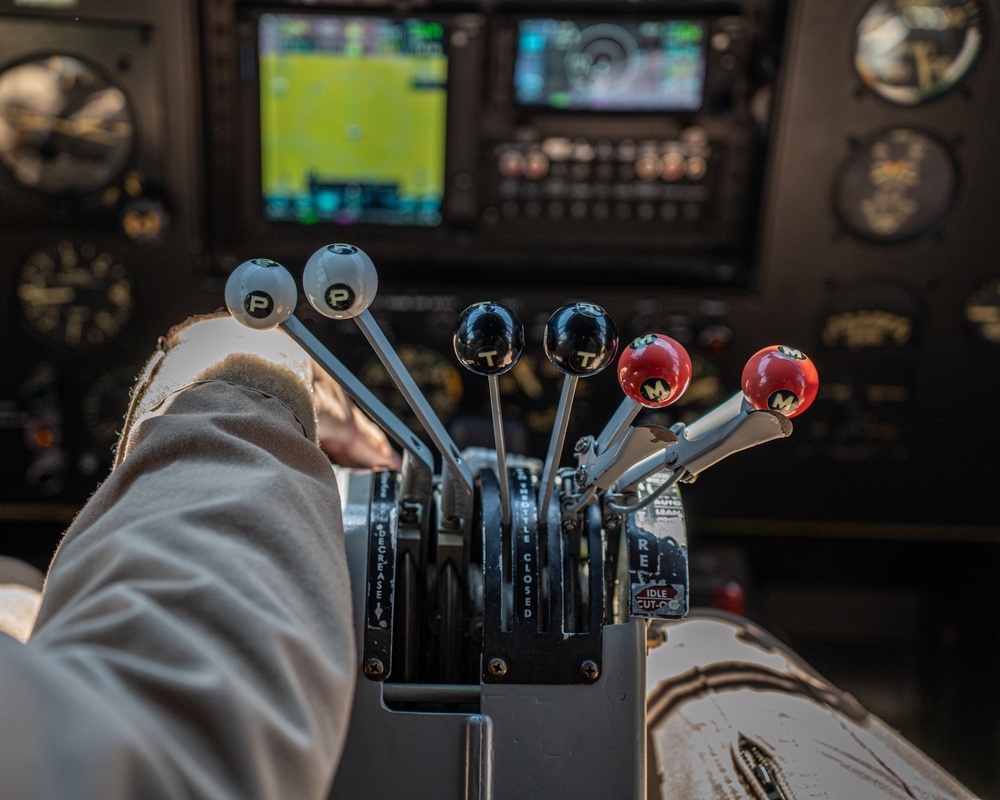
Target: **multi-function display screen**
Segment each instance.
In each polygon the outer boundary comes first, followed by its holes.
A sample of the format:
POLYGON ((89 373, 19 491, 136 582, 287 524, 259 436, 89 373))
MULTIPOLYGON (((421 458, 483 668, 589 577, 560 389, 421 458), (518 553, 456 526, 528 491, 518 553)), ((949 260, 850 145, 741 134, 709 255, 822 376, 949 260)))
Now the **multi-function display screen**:
POLYGON ((444 46, 445 31, 441 23, 417 19, 397 20, 367 16, 266 14, 259 21, 259 69, 263 217, 272 221, 320 222, 431 226, 440 224, 444 182, 447 58, 444 46))
POLYGON ((556 109, 598 111, 648 111, 677 112, 699 110, 703 101, 706 61, 706 24, 696 20, 672 20, 613 22, 546 19, 523 19, 519 24, 514 76, 515 96, 520 105, 556 109))

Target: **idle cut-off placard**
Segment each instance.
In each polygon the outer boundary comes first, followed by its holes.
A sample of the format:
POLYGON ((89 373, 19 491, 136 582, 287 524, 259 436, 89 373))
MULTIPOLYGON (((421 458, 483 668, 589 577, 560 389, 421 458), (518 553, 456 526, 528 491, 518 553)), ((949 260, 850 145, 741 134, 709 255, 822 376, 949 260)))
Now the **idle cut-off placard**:
MULTIPOLYGON (((688 553, 684 515, 678 488, 673 485, 647 506, 626 517, 630 587, 630 614, 634 617, 668 619, 679 619, 685 616, 689 607, 689 587, 688 553)), ((670 478, 670 473, 662 471, 643 481, 638 490, 639 502, 648 497, 670 478)))
POLYGON ((365 618, 364 659, 367 676, 383 680, 391 670, 393 622, 398 526, 397 491, 397 474, 391 470, 374 473, 370 511, 367 595, 365 618))

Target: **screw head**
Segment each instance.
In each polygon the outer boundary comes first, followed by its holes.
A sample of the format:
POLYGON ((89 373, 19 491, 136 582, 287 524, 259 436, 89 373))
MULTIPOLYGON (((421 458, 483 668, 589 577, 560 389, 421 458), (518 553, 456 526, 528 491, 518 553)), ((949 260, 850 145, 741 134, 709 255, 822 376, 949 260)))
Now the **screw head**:
POLYGON ((380 659, 375 658, 371 658, 365 661, 363 669, 365 675, 370 678, 379 678, 383 676, 384 672, 384 666, 380 659))
POLYGON ((589 659, 582 662, 580 666, 580 673, 587 681, 594 681, 600 676, 600 667, 592 660, 589 659))
POLYGON ((665 643, 667 639, 666 629, 662 626, 658 625, 649 625, 646 630, 646 642, 648 650, 654 649, 665 643))
POLYGON ((508 668, 506 662, 500 658, 494 658, 489 661, 487 668, 490 673, 491 674, 497 677, 501 677, 505 675, 508 668))

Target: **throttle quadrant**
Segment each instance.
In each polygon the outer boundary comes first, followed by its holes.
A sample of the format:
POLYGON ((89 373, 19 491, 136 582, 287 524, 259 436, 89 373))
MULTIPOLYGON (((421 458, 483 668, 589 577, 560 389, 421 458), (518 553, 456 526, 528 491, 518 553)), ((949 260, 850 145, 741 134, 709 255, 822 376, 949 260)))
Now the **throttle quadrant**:
POLYGON ((689 607, 688 543, 678 486, 731 454, 792 433, 790 417, 803 413, 816 396, 819 378, 810 359, 794 347, 770 346, 753 355, 743 372, 742 391, 700 419, 667 427, 635 422, 642 409, 666 407, 680 398, 692 380, 692 361, 681 343, 652 331, 619 348, 617 327, 603 307, 580 301, 555 310, 544 329, 544 353, 565 378, 545 460, 507 452, 497 379, 515 365, 525 345, 524 327, 512 310, 496 301, 476 302, 457 317, 452 345, 460 364, 489 382, 495 449, 460 451, 368 311, 379 283, 372 259, 354 245, 338 243, 319 248, 304 266, 302 284, 309 303, 322 316, 358 325, 423 427, 432 449, 381 402, 294 314, 298 299, 295 279, 280 263, 254 258, 232 271, 225 290, 230 314, 252 329, 279 327, 307 351, 404 452, 400 472, 340 472, 344 501, 344 530, 355 605, 360 672, 347 747, 332 796, 356 797, 363 791, 403 797, 416 784, 423 795, 445 798, 490 797, 500 774, 507 788, 533 798, 544 783, 532 779, 561 757, 560 792, 642 798, 645 790, 644 697, 647 626, 684 617, 689 607), (616 363, 624 398, 601 431, 574 443, 574 465, 560 465, 577 382, 616 363), (406 761, 406 773, 364 767, 378 752, 406 761), (444 755, 456 761, 452 771, 437 764, 444 755))

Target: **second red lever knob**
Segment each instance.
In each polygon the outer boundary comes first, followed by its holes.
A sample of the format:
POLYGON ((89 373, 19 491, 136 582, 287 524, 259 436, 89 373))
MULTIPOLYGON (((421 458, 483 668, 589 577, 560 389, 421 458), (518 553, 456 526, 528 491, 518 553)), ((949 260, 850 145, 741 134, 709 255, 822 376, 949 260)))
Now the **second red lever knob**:
POLYGON ((781 345, 764 348, 750 358, 743 370, 741 383, 744 394, 755 409, 776 411, 789 418, 794 417, 806 410, 816 397, 819 382, 817 370, 812 361, 802 352, 794 348, 781 345))

